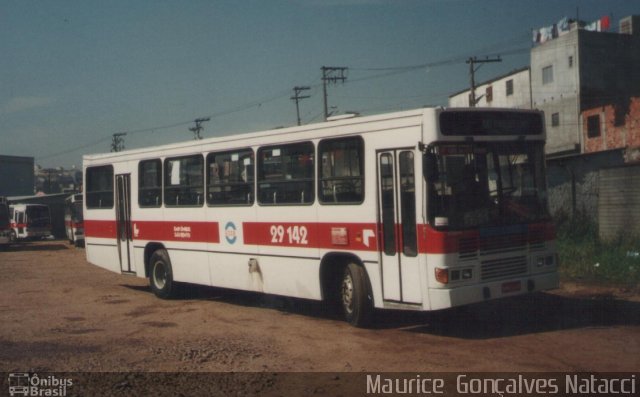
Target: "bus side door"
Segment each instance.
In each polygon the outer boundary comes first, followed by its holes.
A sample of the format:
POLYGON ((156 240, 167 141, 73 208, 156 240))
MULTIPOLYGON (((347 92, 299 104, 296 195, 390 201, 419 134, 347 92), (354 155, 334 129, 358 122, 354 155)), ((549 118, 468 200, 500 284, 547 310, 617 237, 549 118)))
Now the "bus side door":
POLYGON ((133 262, 133 248, 131 218, 131 189, 130 174, 120 174, 115 176, 116 187, 115 185, 116 203, 115 207, 116 215, 116 225, 117 243, 121 272, 124 273, 131 273, 135 272, 135 266, 133 262))
POLYGON ((416 213, 416 192, 415 163, 413 149, 394 149, 377 152, 378 165, 378 205, 380 253, 382 272, 383 296, 385 300, 412 303, 420 303, 422 299, 417 244, 416 213))

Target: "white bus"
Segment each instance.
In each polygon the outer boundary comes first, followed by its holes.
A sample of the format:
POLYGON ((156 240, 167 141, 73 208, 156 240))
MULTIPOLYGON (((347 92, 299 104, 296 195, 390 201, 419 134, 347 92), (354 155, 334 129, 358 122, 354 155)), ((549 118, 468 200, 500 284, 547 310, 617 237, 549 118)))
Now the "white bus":
POLYGON ((0 197, 0 249, 6 247, 10 244, 11 240, 11 228, 9 216, 9 207, 5 197, 0 197))
POLYGON ((52 234, 52 229, 49 206, 41 204, 18 204, 10 204, 11 234, 12 240, 29 240, 45 238, 52 234))
POLYGON ((181 283, 192 283, 302 298, 341 302, 346 320, 356 326, 366 325, 374 309, 436 310, 558 287, 554 230, 547 209, 544 150, 545 138, 543 113, 537 111, 428 108, 275 130, 200 140, 122 152, 84 156, 86 254, 89 262, 112 271, 149 278, 152 291, 161 298, 172 297, 181 283))
POLYGON ((73 194, 65 199, 65 212, 64 217, 66 234, 70 244, 74 244, 76 246, 80 246, 84 244, 83 206, 83 197, 81 193, 77 194, 73 194))

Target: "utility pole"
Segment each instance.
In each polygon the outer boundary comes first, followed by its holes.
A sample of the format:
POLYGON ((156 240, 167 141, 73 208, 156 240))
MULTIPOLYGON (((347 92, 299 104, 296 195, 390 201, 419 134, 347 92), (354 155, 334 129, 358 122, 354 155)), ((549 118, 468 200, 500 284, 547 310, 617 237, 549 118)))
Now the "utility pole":
POLYGON ((327 82, 337 84, 337 82, 342 82, 343 84, 346 79, 346 73, 347 67, 331 67, 321 66, 322 74, 323 87, 324 105, 324 116, 326 121, 330 115, 328 110, 327 89, 327 82))
POLYGON ((470 58, 465 62, 470 65, 469 74, 470 72, 470 82, 471 86, 469 98, 469 106, 474 108, 481 97, 476 99, 475 92, 475 73, 479 68, 482 64, 486 63, 495 62, 500 62, 502 61, 500 57, 490 59, 487 57, 484 59, 479 59, 475 56, 470 58), (481 64, 476 69, 475 64, 481 64))
POLYGON ((200 133, 200 132, 205 128, 201 126, 203 122, 211 121, 209 117, 205 118, 199 118, 194 120, 195 126, 188 129, 192 132, 194 133, 194 140, 199 140, 203 139, 200 133))
POLYGON ((294 94, 295 95, 290 98, 291 100, 295 100, 296 107, 297 121, 297 125, 300 126, 301 124, 300 114, 299 109, 299 100, 303 99, 310 98, 310 96, 299 96, 302 91, 310 90, 310 87, 306 86, 297 86, 295 87, 294 88, 294 94))
POLYGON ((119 152, 125 149, 124 140, 124 136, 128 135, 125 131, 120 133, 114 133, 112 137, 111 150, 111 152, 119 152))

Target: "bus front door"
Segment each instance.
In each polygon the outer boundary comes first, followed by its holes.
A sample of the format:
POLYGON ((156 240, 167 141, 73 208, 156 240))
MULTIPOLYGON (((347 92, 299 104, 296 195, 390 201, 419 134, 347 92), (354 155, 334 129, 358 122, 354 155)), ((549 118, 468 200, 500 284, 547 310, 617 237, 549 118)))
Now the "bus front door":
POLYGON ((414 151, 410 149, 392 149, 378 152, 378 210, 379 224, 380 258, 382 269, 383 296, 385 300, 412 303, 418 303, 422 301, 417 243, 416 214, 416 188, 414 151))
POLYGON ((121 174, 115 176, 116 180, 116 221, 117 241, 121 272, 124 273, 134 273, 135 269, 132 261, 133 247, 131 221, 131 207, 130 174, 121 174))

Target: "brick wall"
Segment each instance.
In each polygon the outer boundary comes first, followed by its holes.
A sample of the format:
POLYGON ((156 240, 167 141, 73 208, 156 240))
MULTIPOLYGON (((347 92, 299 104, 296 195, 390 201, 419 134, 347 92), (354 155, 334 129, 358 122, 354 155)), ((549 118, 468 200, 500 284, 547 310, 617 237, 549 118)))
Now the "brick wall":
POLYGON ((629 147, 640 147, 640 97, 632 97, 625 101, 583 111, 581 115, 583 126, 584 153, 592 153, 607 150, 629 147), (593 137, 589 137, 589 117, 600 115, 600 132, 599 136, 593 137))

